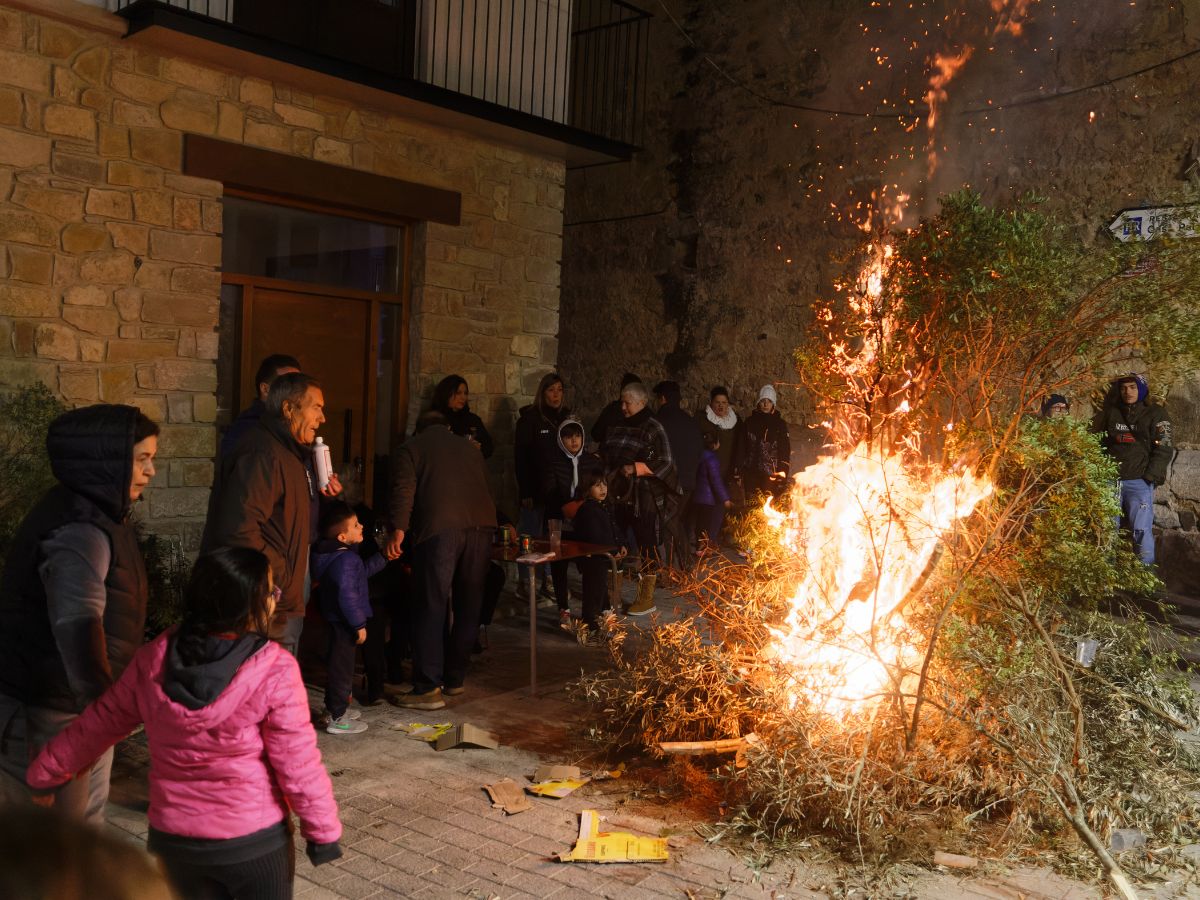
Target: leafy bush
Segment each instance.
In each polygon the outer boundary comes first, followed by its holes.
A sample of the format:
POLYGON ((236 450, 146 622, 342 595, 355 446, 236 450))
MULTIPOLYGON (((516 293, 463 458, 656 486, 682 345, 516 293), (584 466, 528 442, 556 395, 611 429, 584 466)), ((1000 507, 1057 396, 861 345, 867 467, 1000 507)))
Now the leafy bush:
POLYGON ((55 483, 45 448, 46 436, 50 423, 66 409, 45 385, 39 383, 0 396, 0 559, 5 557, 12 539, 23 518, 43 494, 55 483))

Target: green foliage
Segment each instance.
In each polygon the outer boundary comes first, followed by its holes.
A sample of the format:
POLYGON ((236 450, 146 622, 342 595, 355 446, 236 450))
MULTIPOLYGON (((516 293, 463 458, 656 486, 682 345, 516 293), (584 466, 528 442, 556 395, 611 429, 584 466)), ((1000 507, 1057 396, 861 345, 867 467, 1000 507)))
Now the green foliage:
POLYGON ((177 623, 182 619, 184 608, 184 593, 191 570, 191 564, 176 538, 144 533, 139 535, 139 542, 146 565, 149 595, 148 599, 146 629, 148 639, 177 623))
POLYGON ((55 482, 45 450, 46 436, 50 423, 66 409, 46 386, 40 383, 33 386, 21 388, 0 397, 0 558, 4 557, 19 524, 36 502, 55 482))

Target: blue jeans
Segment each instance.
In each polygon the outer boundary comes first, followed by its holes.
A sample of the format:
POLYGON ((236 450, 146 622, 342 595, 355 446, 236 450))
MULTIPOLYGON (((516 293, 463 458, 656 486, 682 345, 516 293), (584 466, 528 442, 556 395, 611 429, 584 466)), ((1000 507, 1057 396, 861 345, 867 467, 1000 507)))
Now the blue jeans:
POLYGON ((412 680, 414 693, 422 694, 442 686, 457 687, 463 684, 471 653, 477 639, 484 586, 491 556, 494 528, 468 528, 445 531, 424 540, 414 548, 414 565, 417 584, 412 635, 412 680))
POLYGON ((1119 480, 1119 497, 1122 518, 1131 532, 1135 548, 1143 563, 1148 566, 1155 562, 1155 550, 1153 530, 1153 486, 1140 479, 1119 480))

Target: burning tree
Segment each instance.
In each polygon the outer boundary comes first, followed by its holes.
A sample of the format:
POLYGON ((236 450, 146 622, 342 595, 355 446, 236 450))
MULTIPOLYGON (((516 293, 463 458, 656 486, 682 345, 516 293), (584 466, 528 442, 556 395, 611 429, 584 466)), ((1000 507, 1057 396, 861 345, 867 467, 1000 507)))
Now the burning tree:
POLYGON ((797 354, 800 376, 828 416, 829 454, 796 476, 788 498, 753 513, 740 529, 753 563, 709 566, 691 586, 701 613, 651 631, 646 650, 627 660, 620 625, 611 636, 615 668, 582 681, 583 692, 603 710, 613 739, 654 749, 664 741, 708 742, 748 736, 735 764, 715 770, 739 807, 738 821, 776 838, 817 831, 848 841, 865 860, 896 858, 934 824, 940 839, 984 840, 970 823, 1004 823, 987 833, 995 851, 1052 847, 1072 859, 1059 837, 1066 822, 1125 893, 1131 889, 1104 842, 1114 828, 1137 827, 1170 844, 1196 838, 1200 768, 1175 737, 1198 718, 1195 698, 1173 657, 1156 651, 1150 626, 1132 600, 1157 584, 1115 532, 1114 469, 1083 422, 1030 416, 1050 391, 1086 399, 1135 358, 1162 382, 1200 362, 1200 255, 1182 246, 1087 247, 1029 201, 1001 211, 964 192, 944 199, 940 214, 901 236, 873 235, 833 299, 816 307, 817 329, 797 354))

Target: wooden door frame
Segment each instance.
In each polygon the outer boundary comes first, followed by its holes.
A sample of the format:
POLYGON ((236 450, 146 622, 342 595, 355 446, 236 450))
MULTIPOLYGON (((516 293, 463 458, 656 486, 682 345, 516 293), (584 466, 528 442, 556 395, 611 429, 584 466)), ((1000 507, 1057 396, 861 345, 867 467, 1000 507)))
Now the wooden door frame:
MULTIPOLYGON (((393 372, 393 432, 389 439, 389 452, 396 435, 406 431, 409 394, 408 375, 409 353, 409 327, 411 292, 408 277, 402 278, 400 294, 365 291, 322 284, 223 272, 221 284, 241 287, 240 308, 237 341, 239 360, 237 382, 234 386, 234 408, 241 408, 247 398, 243 396, 247 388, 252 396, 258 388, 252 383, 258 362, 251 357, 250 344, 244 337, 252 332, 254 296, 257 289, 308 295, 368 304, 364 359, 367 368, 363 392, 364 413, 363 422, 364 500, 369 501, 373 496, 378 394, 377 363, 378 326, 381 306, 385 304, 398 307, 400 311, 399 345, 393 372)), ((412 259, 412 228, 405 227, 401 255, 402 273, 407 277, 412 259)))

